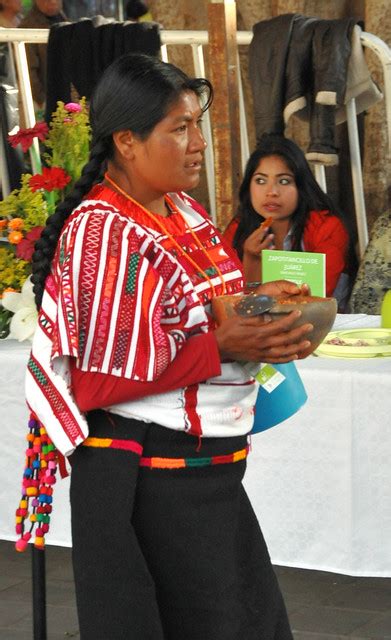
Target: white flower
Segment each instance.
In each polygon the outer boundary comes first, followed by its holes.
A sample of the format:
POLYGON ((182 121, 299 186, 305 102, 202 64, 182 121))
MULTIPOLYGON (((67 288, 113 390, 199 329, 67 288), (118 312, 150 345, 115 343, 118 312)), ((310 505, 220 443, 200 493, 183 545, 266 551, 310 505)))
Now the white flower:
POLYGON ((36 329, 38 314, 35 303, 33 291, 33 285, 29 277, 23 285, 21 292, 5 292, 1 301, 4 308, 10 311, 14 314, 11 319, 10 324, 10 332, 8 338, 16 339, 20 342, 32 338, 36 329))

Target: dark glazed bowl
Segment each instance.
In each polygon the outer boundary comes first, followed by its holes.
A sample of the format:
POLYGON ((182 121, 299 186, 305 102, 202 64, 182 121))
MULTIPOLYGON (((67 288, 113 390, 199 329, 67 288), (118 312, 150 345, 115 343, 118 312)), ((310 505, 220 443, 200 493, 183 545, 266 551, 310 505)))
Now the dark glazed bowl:
MULTIPOLYGON (((304 337, 312 343, 307 350, 301 353, 301 358, 306 357, 312 353, 324 339, 331 329, 335 319, 337 311, 337 302, 335 298, 330 297, 326 298, 313 296, 299 296, 283 296, 275 298, 275 302, 269 311, 268 311, 260 317, 269 316, 272 320, 276 320, 296 309, 301 310, 301 315, 294 323, 291 327, 298 327, 304 324, 311 323, 314 327, 312 331, 304 337)), ((254 294, 248 294, 248 296, 220 296, 212 300, 212 311, 218 325, 226 318, 239 313, 238 303, 245 299, 252 301, 254 294)))
POLYGON ((332 297, 300 296, 293 296, 288 298, 277 298, 276 304, 272 307, 269 313, 271 317, 275 320, 292 311, 298 309, 301 311, 301 315, 295 322, 293 327, 297 327, 310 322, 313 326, 313 330, 305 336, 311 343, 310 347, 305 351, 301 353, 301 357, 305 357, 311 354, 319 345, 330 331, 333 325, 337 312, 337 303, 336 299, 332 297))

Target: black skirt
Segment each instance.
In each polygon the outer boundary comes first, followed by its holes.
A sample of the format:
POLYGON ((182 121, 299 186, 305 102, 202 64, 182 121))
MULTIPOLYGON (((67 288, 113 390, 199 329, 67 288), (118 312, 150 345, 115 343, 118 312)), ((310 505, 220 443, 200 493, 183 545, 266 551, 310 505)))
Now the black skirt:
POLYGON ((291 640, 292 636, 281 594, 258 522, 242 485, 246 462, 247 437, 243 436, 232 438, 205 438, 200 443, 194 437, 153 424, 126 419, 103 411, 89 413, 90 438, 72 454, 71 492, 73 560, 81 640, 291 640))

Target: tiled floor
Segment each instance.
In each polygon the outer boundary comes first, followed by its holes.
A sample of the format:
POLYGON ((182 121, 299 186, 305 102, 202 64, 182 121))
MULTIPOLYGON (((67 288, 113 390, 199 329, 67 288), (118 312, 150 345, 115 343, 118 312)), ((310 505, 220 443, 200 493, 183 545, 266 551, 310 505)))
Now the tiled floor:
MULTIPOLYGON (((289 612, 295 640, 339 640, 343 638, 358 640, 391 640, 391 579, 371 578, 357 578, 329 573, 280 567, 275 567, 289 612)), ((18 554, 14 550, 13 543, 0 540, 0 640, 32 640, 31 599, 31 586, 30 581, 31 553, 18 554)), ((79 638, 70 556, 70 549, 48 546, 46 552, 48 640, 79 638)))

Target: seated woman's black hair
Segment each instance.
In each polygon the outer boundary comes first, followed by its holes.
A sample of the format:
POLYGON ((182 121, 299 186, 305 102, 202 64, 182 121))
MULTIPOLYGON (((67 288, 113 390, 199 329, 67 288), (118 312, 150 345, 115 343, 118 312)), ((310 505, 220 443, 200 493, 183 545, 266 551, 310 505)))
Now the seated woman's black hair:
POLYGON ((335 205, 332 200, 320 187, 314 176, 302 150, 294 141, 277 134, 264 134, 248 160, 239 192, 239 203, 237 215, 238 226, 233 241, 233 245, 241 260, 243 256, 243 245, 248 236, 259 227, 264 218, 255 210, 251 203, 250 186, 252 177, 262 158, 272 156, 279 156, 285 161, 294 176, 299 195, 297 208, 293 215, 292 226, 292 251, 302 251, 301 243, 308 214, 312 210, 327 210, 341 219, 347 229, 350 239, 348 254, 349 275, 353 278, 357 270, 357 258, 354 247, 354 232, 348 220, 335 205))

